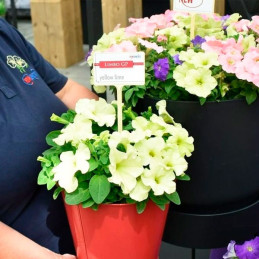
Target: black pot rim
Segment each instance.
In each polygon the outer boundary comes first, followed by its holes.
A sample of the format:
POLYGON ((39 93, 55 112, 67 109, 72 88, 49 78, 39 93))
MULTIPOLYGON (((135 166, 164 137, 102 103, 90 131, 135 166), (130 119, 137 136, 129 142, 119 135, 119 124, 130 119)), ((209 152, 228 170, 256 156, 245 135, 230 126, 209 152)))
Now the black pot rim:
MULTIPOLYGON (((199 104, 200 106, 205 106, 203 105, 210 104, 217 104, 224 103, 241 102, 245 103, 247 102, 243 99, 233 99, 229 100, 213 101, 207 101, 202 105, 201 105, 200 104, 199 101, 191 101, 177 100, 165 99, 161 99, 154 97, 146 96, 143 98, 138 100, 143 100, 147 99, 160 101, 162 100, 166 100, 164 101, 169 102, 182 103, 199 104)), ((255 100, 254 104, 256 102, 255 100)))

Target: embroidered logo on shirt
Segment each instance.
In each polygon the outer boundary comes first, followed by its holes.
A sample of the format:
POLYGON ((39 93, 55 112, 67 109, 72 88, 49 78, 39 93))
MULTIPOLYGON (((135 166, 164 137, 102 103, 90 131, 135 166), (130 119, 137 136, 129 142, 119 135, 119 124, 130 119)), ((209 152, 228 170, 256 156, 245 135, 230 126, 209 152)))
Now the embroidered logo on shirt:
POLYGON ((28 64, 21 58, 17 56, 9 56, 11 55, 7 56, 7 64, 12 68, 16 68, 22 73, 26 72, 26 68, 28 67, 28 64))
POLYGON ((23 75, 22 77, 22 81, 27 85, 33 85, 35 80, 40 78, 37 72, 33 69, 29 68, 29 66, 25 60, 18 56, 14 55, 15 56, 8 55, 7 58, 7 62, 8 66, 14 69, 18 69, 23 75))
POLYGON ((30 71, 32 71, 28 74, 24 74, 22 78, 24 83, 28 85, 32 85, 34 84, 34 80, 37 79, 39 79, 39 75, 38 74, 35 70, 31 69, 30 71))

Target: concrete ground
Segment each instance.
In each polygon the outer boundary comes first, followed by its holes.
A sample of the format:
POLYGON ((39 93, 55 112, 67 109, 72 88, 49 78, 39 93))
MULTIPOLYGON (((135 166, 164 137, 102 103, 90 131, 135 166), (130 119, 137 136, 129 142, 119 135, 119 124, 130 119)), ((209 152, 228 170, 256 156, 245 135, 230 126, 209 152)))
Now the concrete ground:
MULTIPOLYGON (((90 76, 90 71, 89 67, 84 60, 83 60, 72 66, 65 69, 57 69, 62 73, 68 77, 84 85, 91 89, 89 80, 90 76)), ((191 249, 176 246, 163 242, 162 243, 160 253, 160 259, 192 259, 192 253, 191 249)), ((29 41, 33 44, 33 34, 31 22, 29 19, 22 19, 18 21, 18 29, 25 37, 29 41)), ((209 250, 205 250, 197 249, 196 252, 196 259, 209 259, 209 250)), ((88 50, 88 46, 84 45, 85 54, 88 50)), ((108 99, 112 99, 112 96, 108 95, 108 99)))

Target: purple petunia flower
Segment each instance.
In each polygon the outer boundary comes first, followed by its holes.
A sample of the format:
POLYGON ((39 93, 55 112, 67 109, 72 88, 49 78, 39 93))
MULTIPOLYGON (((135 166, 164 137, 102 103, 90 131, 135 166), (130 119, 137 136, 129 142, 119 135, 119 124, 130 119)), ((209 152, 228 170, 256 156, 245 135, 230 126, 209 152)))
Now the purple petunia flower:
POLYGON ((161 59, 160 59, 156 62, 155 62, 153 66, 155 75, 156 78, 162 81, 165 81, 168 74, 169 68, 169 63, 168 58, 163 58, 161 59))
POLYGON ((225 21, 224 22, 228 19, 229 19, 230 15, 226 15, 221 17, 221 21, 225 21))
POLYGON ((86 62, 87 60, 91 54, 93 50, 94 49, 90 49, 86 55, 85 58, 86 62))
POLYGON ((179 54, 177 54, 173 56, 174 62, 175 64, 182 65, 183 61, 182 62, 179 58, 179 54))
POLYGON ((226 25, 227 26, 223 26, 222 29, 225 30, 229 27, 226 25))
POLYGON ((206 40, 200 36, 199 35, 195 36, 195 38, 190 42, 192 42, 194 46, 200 45, 205 42, 206 42, 206 40))
POLYGON ((241 259, 243 258, 250 259, 258 259, 259 257, 259 237, 257 237, 249 241, 244 242, 242 245, 235 245, 235 249, 237 257, 241 259))
POLYGON ((232 241, 228 244, 227 251, 223 256, 223 259, 229 259, 235 257, 236 257, 235 248, 235 243, 236 245, 235 241, 232 241))

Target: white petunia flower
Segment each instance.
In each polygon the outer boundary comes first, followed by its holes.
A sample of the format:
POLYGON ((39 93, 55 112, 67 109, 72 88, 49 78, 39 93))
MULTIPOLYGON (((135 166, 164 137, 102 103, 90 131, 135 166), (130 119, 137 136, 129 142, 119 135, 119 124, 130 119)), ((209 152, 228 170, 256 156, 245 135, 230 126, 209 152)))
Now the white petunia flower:
POLYGON ((188 168, 188 164, 186 160, 177 152, 175 150, 169 149, 165 151, 164 150, 163 157, 163 162, 162 162, 165 168, 165 170, 170 171, 174 171, 177 176, 179 176, 183 174, 187 169, 188 168))
POLYGON ((138 132, 144 132, 144 135, 148 137, 151 136, 152 133, 150 129, 150 122, 146 119, 140 116, 138 117, 137 117, 133 120, 132 121, 132 127, 138 132))
POLYGON ((161 137, 153 137, 155 138, 145 139, 135 144, 135 147, 143 161, 143 165, 149 165, 152 160, 157 158, 160 159, 161 157, 161 153, 165 146, 165 143, 163 138, 161 137))
POLYGON ((168 138, 167 143, 169 145, 177 145, 178 147, 178 149, 181 155, 184 156, 190 157, 192 152, 194 151, 194 147, 193 143, 194 141, 193 137, 189 137, 188 131, 186 129, 182 128, 175 128, 174 134, 168 138))
POLYGON ((79 144, 80 142, 85 140, 90 139, 94 136, 92 132, 92 122, 88 119, 81 115, 76 115, 74 119, 74 122, 67 125, 68 126, 64 128, 61 130, 61 134, 56 138, 52 140, 57 144, 61 146, 65 144, 66 143, 70 142, 75 146, 79 144))
POLYGON ((60 158, 61 161, 59 165, 55 166, 52 170, 54 174, 54 181, 58 181, 60 187, 64 188, 68 193, 75 191, 78 186, 78 181, 74 174, 78 171, 81 171, 82 174, 85 174, 89 169, 89 164, 87 160, 91 159, 90 158, 90 152, 89 148, 85 145, 81 143, 80 143, 77 150, 75 154, 71 151, 68 151, 61 153, 60 158))
POLYGON ((166 193, 170 194, 176 191, 176 185, 174 181, 175 177, 174 173, 171 171, 164 170, 164 168, 158 163, 151 165, 150 171, 149 169, 145 169, 144 173, 141 175, 141 179, 144 185, 149 186, 150 186, 156 196, 165 194, 166 193))
POLYGON ((197 68, 204 68, 208 69, 213 66, 218 66, 219 64, 218 58, 218 54, 214 52, 210 52, 204 53, 200 52, 198 53, 197 53, 193 56, 191 61, 188 61, 192 64, 197 68))
POLYGON ((125 130, 121 131, 123 132, 114 132, 112 133, 108 142, 109 147, 112 148, 117 148, 118 144, 122 144, 125 148, 130 144, 130 132, 125 130))
POLYGON ((108 128, 114 125, 116 117, 116 113, 115 109, 112 105, 107 103, 104 99, 100 98, 99 99, 98 101, 91 99, 82 99, 77 102, 75 109, 76 113, 84 115, 85 117, 96 122, 99 126, 104 126, 105 124, 108 128))
POLYGON ((109 157, 110 161, 109 170, 112 176, 107 179, 111 182, 120 185, 122 189, 124 194, 129 194, 135 187, 137 182, 136 178, 142 174, 143 170, 142 161, 140 157, 137 156, 137 153, 133 147, 129 145, 127 148, 127 152, 126 153, 119 151, 115 148, 111 148, 109 157))
POLYGON ((202 68, 196 68, 198 69, 193 69, 189 70, 187 75, 186 76, 185 81, 185 85, 181 86, 183 87, 190 93, 196 95, 200 97, 206 98, 207 96, 211 94, 212 90, 217 86, 217 80, 212 76, 212 72, 208 69, 202 68))
POLYGON ((156 103, 156 107, 160 116, 161 116, 166 123, 170 123, 175 124, 173 117, 170 115, 169 114, 166 109, 166 101, 164 100, 162 100, 156 103))
POLYGON ((130 193, 129 195, 131 199, 135 200, 139 202, 140 202, 148 198, 149 190, 150 192, 151 187, 144 185, 141 179, 137 180, 137 183, 135 187, 130 193))
POLYGON ((167 133, 170 133, 174 131, 175 126, 170 124, 167 124, 162 117, 158 116, 155 114, 153 114, 150 119, 150 123, 149 127, 152 133, 152 135, 156 136, 160 136, 160 137, 167 133))

